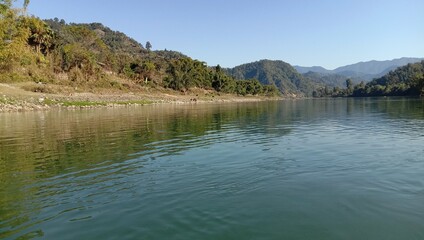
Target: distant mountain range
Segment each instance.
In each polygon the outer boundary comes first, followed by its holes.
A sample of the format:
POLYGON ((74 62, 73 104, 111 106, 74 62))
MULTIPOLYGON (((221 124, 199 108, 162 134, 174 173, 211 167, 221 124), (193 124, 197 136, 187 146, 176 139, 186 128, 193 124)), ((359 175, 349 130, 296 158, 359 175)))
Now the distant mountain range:
POLYGON ((406 65, 410 63, 416 63, 424 60, 424 58, 408 58, 404 57, 404 58, 382 61, 374 61, 361 62, 345 66, 339 67, 333 70, 329 70, 319 66, 308 67, 296 66, 293 67, 300 73, 304 74, 309 72, 313 72, 323 74, 335 74, 344 76, 348 78, 358 79, 366 81, 371 81, 372 79, 381 77, 393 70, 399 67, 406 65))
POLYGON ((420 62, 423 58, 401 58, 385 61, 374 61, 362 62, 345 66, 332 70, 328 70, 319 66, 310 67, 292 66, 288 63, 278 60, 262 60, 250 63, 243 64, 232 68, 224 69, 227 73, 237 79, 257 79, 263 84, 274 85, 284 94, 293 94, 299 96, 304 95, 311 96, 314 90, 327 86, 332 87, 345 88, 347 79, 350 78, 354 84, 358 84, 362 81, 367 82, 385 75, 391 71, 410 63, 420 62))

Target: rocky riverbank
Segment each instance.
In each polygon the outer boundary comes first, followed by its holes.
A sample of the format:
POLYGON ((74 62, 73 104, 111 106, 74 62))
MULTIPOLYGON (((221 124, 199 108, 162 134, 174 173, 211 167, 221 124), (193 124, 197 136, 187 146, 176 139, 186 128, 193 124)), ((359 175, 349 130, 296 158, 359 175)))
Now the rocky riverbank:
MULTIPOLYGON (((202 89, 191 89, 190 91, 180 92, 164 89, 146 89, 134 92, 128 91, 113 91, 102 89, 97 89, 89 91, 76 92, 62 92, 58 91, 50 93, 29 91, 24 89, 34 89, 32 83, 8 84, 0 83, 0 112, 37 111, 59 108, 85 108, 108 107, 118 107, 151 104, 191 104, 217 102, 248 102, 255 101, 276 100, 281 98, 276 97, 254 96, 240 96, 229 94, 224 94, 202 89)), ((57 89, 61 86, 53 85, 51 86, 44 86, 42 88, 57 89)))

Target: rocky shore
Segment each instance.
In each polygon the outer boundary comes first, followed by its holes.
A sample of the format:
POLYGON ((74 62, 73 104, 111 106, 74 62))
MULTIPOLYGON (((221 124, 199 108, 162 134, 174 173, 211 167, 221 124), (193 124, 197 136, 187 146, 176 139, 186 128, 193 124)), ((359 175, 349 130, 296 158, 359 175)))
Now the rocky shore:
POLYGON ((246 102, 272 100, 280 99, 279 97, 251 96, 240 96, 229 94, 224 94, 211 91, 206 91, 202 89, 195 89, 185 92, 167 91, 152 89, 147 91, 129 92, 122 91, 122 92, 99 91, 93 92, 73 92, 64 94, 62 93, 47 93, 26 91, 22 84, 8 84, 0 83, 0 112, 40 111, 52 109, 65 108, 75 109, 80 108, 119 107, 152 104, 191 104, 221 102, 246 102))

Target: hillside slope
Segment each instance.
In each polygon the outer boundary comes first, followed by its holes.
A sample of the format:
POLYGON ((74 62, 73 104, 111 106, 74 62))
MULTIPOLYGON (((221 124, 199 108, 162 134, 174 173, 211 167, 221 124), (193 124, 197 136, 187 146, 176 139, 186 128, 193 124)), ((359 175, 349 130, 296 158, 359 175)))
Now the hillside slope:
POLYGON ((41 86, 46 84, 61 85, 62 88, 49 89, 45 87, 30 87, 35 91, 43 91, 50 93, 62 89, 69 88, 78 91, 96 91, 100 89, 118 89, 122 91, 131 91, 135 89, 170 89, 184 93, 193 89, 243 95, 273 95, 278 94, 278 90, 273 86, 264 86, 257 80, 238 80, 231 77, 218 67, 209 67, 204 62, 190 58, 178 52, 165 50, 161 51, 153 51, 150 42, 145 49, 140 43, 120 32, 112 30, 100 23, 68 24, 63 20, 56 19, 44 21, 34 16, 30 16, 20 9, 14 8, 11 1, 7 1, 6 4, 1 4, 0 19, 0 82, 14 83, 21 82, 35 82, 41 86))
POLYGON ((375 79, 364 86, 360 87, 360 86, 355 87, 355 90, 352 95, 355 96, 418 96, 424 94, 424 61, 420 61, 422 62, 411 64, 407 64, 406 66, 400 67, 395 70, 390 72, 382 77, 375 79))
POLYGON ((299 74, 291 65, 287 63, 282 61, 264 60, 259 61, 245 64, 229 69, 225 69, 228 73, 237 79, 250 79, 254 78, 259 80, 263 84, 275 85, 283 94, 290 94, 311 96, 312 93, 317 84, 299 74))

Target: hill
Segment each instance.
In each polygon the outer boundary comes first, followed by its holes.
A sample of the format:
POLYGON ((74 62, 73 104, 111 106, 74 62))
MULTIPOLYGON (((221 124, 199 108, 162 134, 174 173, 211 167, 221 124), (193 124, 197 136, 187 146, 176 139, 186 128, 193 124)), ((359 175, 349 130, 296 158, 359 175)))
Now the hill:
MULTIPOLYGON (((308 72, 301 75, 313 82, 324 85, 324 86, 333 87, 343 88, 346 87, 346 80, 348 79, 346 76, 338 74, 321 73, 315 72, 308 72)), ((361 82, 361 78, 355 78, 351 79, 353 83, 357 84, 361 82)))
POLYGON ((304 74, 309 72, 322 73, 332 73, 332 71, 330 70, 328 70, 323 67, 319 66, 305 67, 295 65, 293 66, 299 73, 304 74))
POLYGON ((390 72, 382 77, 375 79, 364 86, 356 86, 353 92, 352 96, 418 96, 424 94, 424 61, 420 61, 422 62, 411 64, 407 64, 406 66, 400 67, 395 70, 390 72))
MULTIPOLYGON (((278 94, 276 87, 261 85, 258 80, 238 80, 228 75, 218 67, 208 67, 204 62, 193 59, 178 52, 165 50, 153 51, 150 43, 146 42, 146 47, 121 32, 112 30, 100 23, 68 24, 64 21, 57 18, 50 20, 43 20, 27 14, 21 9, 13 8, 12 1, 7 1, 1 5, 0 20, 0 82, 16 83, 21 82, 35 82, 39 84, 53 84, 81 91, 95 91, 92 89, 118 89, 122 91, 127 91, 155 89, 170 89, 185 93, 191 89, 202 89, 210 91, 243 95, 271 95, 278 94)), ((34 91, 47 91, 46 88, 35 87, 34 91)))
POLYGON ((404 57, 404 58, 382 61, 378 61, 372 60, 374 61, 361 62, 337 68, 333 71, 336 73, 351 72, 361 73, 363 74, 374 75, 383 75, 388 72, 397 68, 398 67, 403 66, 409 63, 416 63, 424 59, 420 58, 408 58, 404 57))
MULTIPOLYGON (((136 55, 140 54, 147 53, 147 51, 140 43, 121 32, 112 30, 100 23, 79 24, 75 23, 67 24, 64 20, 60 20, 57 18, 54 19, 47 19, 43 21, 48 24, 48 25, 54 32, 64 34, 64 29, 68 26, 74 26, 83 27, 95 32, 98 37, 107 45, 112 52, 117 53, 126 53, 132 55, 136 55)), ((61 38, 66 38, 66 36, 62 35, 61 38)))
POLYGON ((264 60, 260 60, 260 61, 244 64, 230 69, 226 69, 226 72, 238 79, 258 79, 262 84, 273 85, 277 87, 283 94, 290 94, 311 96, 313 91, 317 84, 299 74, 291 65, 285 62, 281 61, 264 60))
POLYGON ((329 74, 335 74, 344 76, 347 78, 351 78, 357 81, 364 81, 368 82, 375 78, 378 78, 383 76, 389 72, 401 66, 411 63, 415 63, 424 60, 423 58, 408 58, 404 57, 404 58, 382 61, 376 61, 374 60, 365 62, 361 62, 344 66, 339 67, 333 70, 328 70, 322 67, 317 66, 311 67, 307 67, 295 66, 296 70, 303 74, 309 72, 313 72, 329 74))

